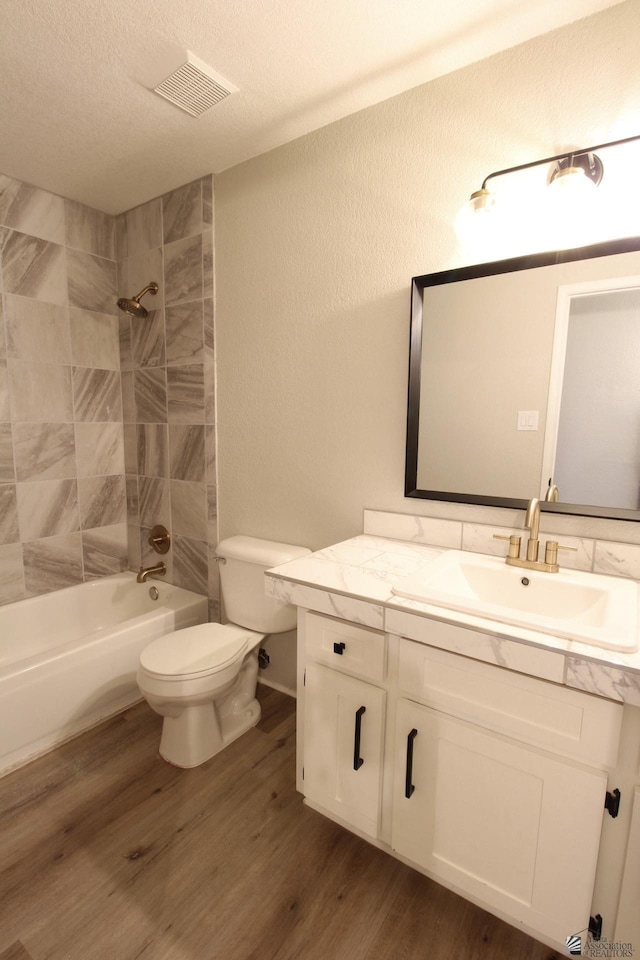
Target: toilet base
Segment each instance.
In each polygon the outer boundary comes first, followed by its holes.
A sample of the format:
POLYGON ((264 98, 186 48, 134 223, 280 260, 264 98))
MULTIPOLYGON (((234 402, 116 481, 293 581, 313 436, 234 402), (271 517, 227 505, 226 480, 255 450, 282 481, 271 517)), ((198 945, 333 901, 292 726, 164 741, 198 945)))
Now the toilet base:
POLYGON ((260 703, 255 698, 240 710, 225 712, 224 706, 220 712, 220 719, 212 702, 185 707, 178 717, 164 716, 159 752, 162 758, 171 764, 183 768, 193 768, 210 759, 232 742, 258 723, 261 713, 260 703))

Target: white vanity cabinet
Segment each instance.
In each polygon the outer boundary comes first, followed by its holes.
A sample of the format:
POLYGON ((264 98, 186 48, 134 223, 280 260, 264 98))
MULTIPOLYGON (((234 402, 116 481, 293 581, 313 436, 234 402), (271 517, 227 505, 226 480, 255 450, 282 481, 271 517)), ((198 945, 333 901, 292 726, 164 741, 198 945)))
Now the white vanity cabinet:
MULTIPOLYGON (((609 773, 616 768, 623 711, 622 704, 429 645, 306 610, 299 610, 299 786, 312 806, 399 856, 429 876, 544 941, 557 945, 589 926, 598 861, 609 773)), ((629 860, 627 890, 635 890, 635 864, 629 860)), ((612 910, 607 909, 607 924, 613 923, 612 910)))
POLYGON ((384 681, 386 669, 386 639, 384 634, 308 612, 304 622, 304 641, 307 658, 303 677, 304 691, 303 726, 304 751, 303 790, 307 799, 374 839, 379 835, 386 705, 386 690, 369 680, 384 681))

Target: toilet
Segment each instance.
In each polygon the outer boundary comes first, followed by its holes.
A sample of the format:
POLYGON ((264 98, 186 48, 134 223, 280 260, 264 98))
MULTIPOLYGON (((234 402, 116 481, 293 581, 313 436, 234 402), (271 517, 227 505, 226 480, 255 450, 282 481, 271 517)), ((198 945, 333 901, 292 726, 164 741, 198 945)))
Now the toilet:
POLYGON ((243 536, 234 536, 219 542, 216 552, 220 563, 221 590, 227 624, 208 623, 182 629, 159 637, 146 646, 140 655, 137 682, 142 694, 154 711, 164 717, 159 752, 164 759, 178 767, 191 768, 204 763, 260 720, 260 706, 255 696, 258 670, 258 652, 261 641, 269 634, 286 632, 296 627, 296 607, 265 596, 264 571, 310 553, 307 548, 243 536))

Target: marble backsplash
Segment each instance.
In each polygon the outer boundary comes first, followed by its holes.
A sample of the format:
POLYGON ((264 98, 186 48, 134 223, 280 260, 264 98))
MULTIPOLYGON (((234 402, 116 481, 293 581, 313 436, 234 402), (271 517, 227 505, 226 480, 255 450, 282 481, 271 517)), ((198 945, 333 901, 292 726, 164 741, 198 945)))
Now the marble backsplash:
POLYGON ((0 604, 65 587, 126 568, 126 512, 118 318, 116 306, 115 218, 4 176, 0 176, 0 263, 2 274, 2 297, 0 301, 0 604))
MULTIPOLYGON (((525 542, 529 532, 523 529, 524 511, 519 526, 509 527, 365 509, 363 531, 366 534, 454 549, 460 549, 491 555, 506 556, 508 544, 501 540, 495 540, 495 535, 509 536, 513 533, 521 533, 525 542)), ((554 516, 542 514, 540 526, 540 541, 556 540, 562 545, 573 549, 559 552, 559 565, 563 567, 610 575, 627 577, 640 580, 640 545, 572 536, 554 530, 554 516)))

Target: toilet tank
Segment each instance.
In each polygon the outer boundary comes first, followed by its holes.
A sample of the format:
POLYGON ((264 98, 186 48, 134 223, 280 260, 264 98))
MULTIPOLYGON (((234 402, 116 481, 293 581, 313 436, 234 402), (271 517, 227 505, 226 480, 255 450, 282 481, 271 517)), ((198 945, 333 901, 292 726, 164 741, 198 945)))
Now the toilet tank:
POLYGON ((280 633, 294 629, 296 625, 296 607, 266 596, 264 574, 266 570, 310 553, 308 548, 244 536, 234 536, 218 542, 216 555, 225 559, 220 565, 221 590, 226 618, 233 623, 265 634, 280 633))

